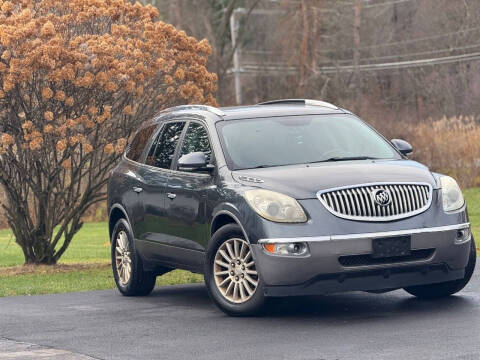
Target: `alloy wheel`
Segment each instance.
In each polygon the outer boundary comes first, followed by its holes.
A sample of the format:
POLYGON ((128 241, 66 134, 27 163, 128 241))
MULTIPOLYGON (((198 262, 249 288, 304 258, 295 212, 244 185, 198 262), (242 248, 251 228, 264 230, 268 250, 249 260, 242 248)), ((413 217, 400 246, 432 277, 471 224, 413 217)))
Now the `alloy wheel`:
POLYGON ((132 270, 131 254, 128 241, 128 237, 125 231, 121 230, 118 234, 116 239, 115 256, 115 260, 118 277, 122 285, 127 285, 129 281, 131 276, 132 270))
POLYGON ((224 242, 219 248, 216 253, 213 268, 214 276, 216 285, 221 294, 229 301, 235 303, 243 303, 249 300, 255 292, 258 286, 258 275, 249 245, 245 240, 237 238, 233 238, 224 242))

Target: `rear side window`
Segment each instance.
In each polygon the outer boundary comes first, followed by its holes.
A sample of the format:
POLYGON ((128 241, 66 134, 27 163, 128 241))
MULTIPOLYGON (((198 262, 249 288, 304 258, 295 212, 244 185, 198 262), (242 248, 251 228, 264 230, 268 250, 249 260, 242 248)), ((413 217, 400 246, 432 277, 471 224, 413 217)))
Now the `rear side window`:
POLYGON ((144 148, 149 141, 155 130, 158 125, 152 125, 138 131, 131 143, 126 154, 126 157, 131 160, 138 162, 140 162, 142 154, 143 154, 144 148))
POLYGON ((150 148, 146 163, 149 165, 166 169, 170 169, 177 145, 186 122, 174 122, 165 124, 162 130, 150 148))
POLYGON ((179 156, 185 155, 194 152, 203 152, 206 157, 207 163, 210 163, 211 155, 211 147, 209 141, 207 130, 201 124, 195 123, 190 123, 185 135, 181 151, 179 156))

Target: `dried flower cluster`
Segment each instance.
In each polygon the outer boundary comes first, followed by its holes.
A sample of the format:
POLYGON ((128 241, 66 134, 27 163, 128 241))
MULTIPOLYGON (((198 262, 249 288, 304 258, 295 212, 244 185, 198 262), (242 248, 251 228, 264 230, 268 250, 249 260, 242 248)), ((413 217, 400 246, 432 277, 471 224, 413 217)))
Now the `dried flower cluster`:
POLYGON ((55 262, 67 247, 70 240, 81 224, 80 216, 91 204, 105 198, 101 190, 107 179, 108 171, 124 148, 127 138, 135 127, 160 109, 182 103, 200 103, 215 104, 216 75, 208 72, 205 65, 211 50, 207 40, 198 41, 168 24, 155 20, 159 14, 156 8, 122 0, 24 0, 8 1, 0 0, 0 183, 4 185, 9 203, 6 210, 8 222, 24 251, 27 262, 55 262), (53 228, 60 224, 62 230, 52 239, 53 228), (62 236, 66 238, 59 250, 54 249, 62 236), (43 245, 38 245, 38 239, 43 239, 43 245))

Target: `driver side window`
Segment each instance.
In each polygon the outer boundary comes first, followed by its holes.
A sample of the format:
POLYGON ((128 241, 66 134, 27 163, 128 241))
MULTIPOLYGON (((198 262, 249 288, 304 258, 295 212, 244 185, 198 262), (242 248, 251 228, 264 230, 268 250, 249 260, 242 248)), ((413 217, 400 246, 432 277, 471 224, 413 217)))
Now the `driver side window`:
POLYGON ((185 135, 184 139, 180 153, 180 157, 187 154, 194 152, 203 152, 205 155, 207 164, 209 164, 211 160, 211 156, 212 152, 208 136, 208 133, 204 126, 198 123, 190 123, 185 135))

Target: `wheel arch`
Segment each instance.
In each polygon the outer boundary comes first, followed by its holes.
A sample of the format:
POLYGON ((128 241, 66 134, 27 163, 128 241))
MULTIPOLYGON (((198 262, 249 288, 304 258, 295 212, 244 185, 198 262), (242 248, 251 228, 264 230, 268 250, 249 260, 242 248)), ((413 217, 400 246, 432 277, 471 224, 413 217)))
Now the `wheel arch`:
POLYGON ((235 224, 239 226, 247 242, 250 243, 248 235, 238 217, 228 210, 219 210, 215 215, 212 221, 210 229, 210 237, 219 229, 223 226, 229 224, 235 224))
POLYGON ((125 209, 119 204, 114 204, 111 208, 109 215, 108 225, 110 242, 112 235, 113 229, 118 221, 118 220, 123 218, 124 219, 130 224, 129 218, 127 213, 125 209))

